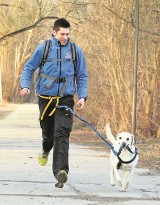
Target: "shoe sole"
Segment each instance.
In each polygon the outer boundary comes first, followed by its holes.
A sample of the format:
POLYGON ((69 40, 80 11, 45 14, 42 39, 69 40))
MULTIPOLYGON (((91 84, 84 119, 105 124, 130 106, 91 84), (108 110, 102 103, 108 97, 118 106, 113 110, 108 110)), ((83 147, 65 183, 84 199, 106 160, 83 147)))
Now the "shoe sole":
POLYGON ((59 188, 63 188, 64 184, 59 182, 58 181, 55 185, 55 187, 59 188))

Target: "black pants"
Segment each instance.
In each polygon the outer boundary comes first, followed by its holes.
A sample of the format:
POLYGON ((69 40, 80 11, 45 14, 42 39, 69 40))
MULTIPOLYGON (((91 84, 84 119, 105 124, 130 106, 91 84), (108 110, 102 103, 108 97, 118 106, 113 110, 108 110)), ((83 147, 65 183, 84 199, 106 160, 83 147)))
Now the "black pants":
MULTIPOLYGON (((42 121, 40 121, 40 125, 42 129, 42 148, 44 152, 49 152, 53 147, 53 162, 52 167, 54 176, 61 170, 66 170, 67 174, 69 171, 68 155, 69 149, 69 140, 70 134, 72 127, 73 121, 73 117, 71 113, 65 109, 58 109, 58 107, 52 116, 48 116, 55 106, 57 100, 53 100, 46 112, 42 121)), ((73 96, 66 96, 62 98, 60 98, 59 105, 65 105, 72 109, 73 109, 74 103, 73 96)), ((41 115, 49 100, 48 99, 40 98, 39 96, 38 105, 39 105, 40 115, 41 115)))

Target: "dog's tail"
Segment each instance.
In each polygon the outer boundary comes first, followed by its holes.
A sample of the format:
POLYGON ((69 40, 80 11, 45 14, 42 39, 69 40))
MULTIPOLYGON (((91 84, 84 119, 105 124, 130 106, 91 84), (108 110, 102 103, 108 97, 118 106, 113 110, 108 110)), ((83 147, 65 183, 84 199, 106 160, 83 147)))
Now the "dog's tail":
POLYGON ((116 141, 113 135, 112 135, 109 123, 106 123, 105 129, 107 138, 113 145, 114 141, 115 143, 116 141))

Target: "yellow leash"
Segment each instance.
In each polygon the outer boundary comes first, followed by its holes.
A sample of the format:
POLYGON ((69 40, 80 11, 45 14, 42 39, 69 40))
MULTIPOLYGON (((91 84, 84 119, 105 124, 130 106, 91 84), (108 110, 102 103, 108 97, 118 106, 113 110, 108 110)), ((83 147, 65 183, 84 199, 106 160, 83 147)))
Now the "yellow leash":
POLYGON ((57 108, 59 103, 59 99, 62 97, 57 97, 47 96, 49 97, 40 95, 38 96, 44 99, 48 99, 49 101, 42 113, 41 118, 40 116, 40 121, 42 121, 46 112, 46 111, 50 105, 53 100, 56 99, 56 104, 54 108, 49 115, 49 117, 50 115, 51 117, 57 108))

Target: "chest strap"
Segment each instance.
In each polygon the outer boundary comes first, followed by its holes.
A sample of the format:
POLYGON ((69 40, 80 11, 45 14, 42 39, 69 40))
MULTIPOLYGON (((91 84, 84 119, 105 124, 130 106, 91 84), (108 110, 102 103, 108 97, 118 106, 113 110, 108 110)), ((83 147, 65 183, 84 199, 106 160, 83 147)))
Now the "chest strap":
POLYGON ((54 58, 50 59, 52 58, 48 59, 47 58, 46 62, 60 62, 73 61, 75 59, 69 58, 64 58, 58 59, 54 58))
POLYGON ((59 78, 52 76, 47 75, 43 73, 40 73, 40 77, 45 78, 51 81, 51 82, 48 83, 45 87, 45 88, 49 89, 50 88, 52 84, 56 82, 57 83, 64 83, 64 84, 60 91, 59 96, 63 97, 65 91, 67 86, 67 83, 74 78, 74 76, 70 76, 63 78, 59 78))

